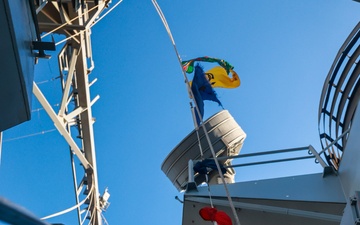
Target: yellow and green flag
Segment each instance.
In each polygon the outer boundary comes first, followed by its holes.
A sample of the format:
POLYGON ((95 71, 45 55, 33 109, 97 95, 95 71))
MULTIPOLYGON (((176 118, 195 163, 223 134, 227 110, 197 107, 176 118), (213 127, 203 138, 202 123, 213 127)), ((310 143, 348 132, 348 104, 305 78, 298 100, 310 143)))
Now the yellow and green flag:
POLYGON ((222 59, 214 58, 206 56, 202 57, 200 57, 185 61, 182 61, 183 70, 187 73, 192 73, 194 70, 194 63, 199 61, 203 62, 216 63, 220 65, 213 68, 206 72, 205 71, 205 75, 213 88, 219 87, 224 88, 234 88, 239 87, 241 82, 239 77, 235 71, 233 70, 234 68, 230 63, 222 59), (230 78, 230 74, 231 72, 231 76, 230 78))
POLYGON ((234 68, 231 64, 226 61, 222 59, 215 58, 206 56, 202 57, 200 57, 185 61, 182 61, 183 70, 187 72, 185 73, 192 73, 194 70, 194 63, 199 61, 204 62, 217 63, 222 67, 226 69, 227 73, 234 68))
POLYGON ((230 70, 232 77, 230 77, 224 68, 219 66, 217 66, 205 72, 205 75, 210 83, 212 87, 217 88, 215 87, 228 88, 235 88, 240 86, 241 82, 239 77, 235 71, 231 69, 230 70))

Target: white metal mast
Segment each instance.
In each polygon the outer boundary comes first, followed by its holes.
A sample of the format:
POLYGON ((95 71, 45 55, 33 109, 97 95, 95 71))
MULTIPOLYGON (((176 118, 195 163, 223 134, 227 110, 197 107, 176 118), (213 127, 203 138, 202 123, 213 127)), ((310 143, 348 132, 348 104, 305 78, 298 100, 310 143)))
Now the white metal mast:
POLYGON ((98 96, 93 99, 90 98, 90 86, 89 75, 94 67, 92 57, 90 36, 91 30, 91 26, 110 1, 108 0, 67 0, 57 1, 37 0, 35 4, 37 8, 36 11, 37 15, 38 25, 40 32, 51 32, 63 34, 67 37, 72 37, 68 39, 59 53, 58 58, 60 76, 62 84, 62 90, 57 90, 63 94, 60 106, 57 113, 48 102, 45 96, 34 82, 33 93, 42 105, 54 123, 58 131, 65 139, 69 145, 71 153, 75 192, 78 214, 78 218, 79 224, 84 224, 86 220, 90 220, 85 224, 102 225, 102 220, 101 213, 108 205, 107 199, 103 197, 108 196, 108 192, 105 196, 99 196, 98 181, 93 126, 94 120, 92 114, 92 106, 98 98, 98 96), (84 169, 83 177, 79 178, 76 177, 77 172, 75 167, 77 158, 84 169), (77 132, 71 132, 75 127, 77 132))

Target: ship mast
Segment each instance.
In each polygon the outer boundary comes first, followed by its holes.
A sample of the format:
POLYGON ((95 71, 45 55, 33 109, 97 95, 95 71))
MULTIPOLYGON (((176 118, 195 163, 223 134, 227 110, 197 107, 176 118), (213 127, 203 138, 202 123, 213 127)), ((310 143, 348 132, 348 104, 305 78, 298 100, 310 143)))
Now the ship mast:
POLYGON ((98 98, 91 99, 90 94, 90 88, 93 82, 88 79, 94 67, 92 57, 91 42, 90 37, 91 31, 91 27, 104 9, 108 6, 109 0, 94 0, 90 1, 78 0, 53 1, 37 0, 35 4, 39 30, 44 36, 49 33, 65 34, 66 40, 58 55, 58 60, 61 83, 61 90, 53 90, 61 92, 62 98, 59 109, 56 112, 48 102, 46 97, 34 82, 33 93, 42 105, 54 123, 56 128, 69 144, 71 156, 75 191, 75 195, 77 206, 79 224, 84 224, 86 220, 90 220, 85 224, 102 225, 102 221, 101 212, 107 208, 108 203, 104 196, 108 196, 108 192, 101 197, 99 194, 98 180, 93 127, 94 119, 92 113, 92 106, 98 98), (83 177, 78 178, 79 172, 76 172, 76 161, 78 160, 83 168, 83 177))

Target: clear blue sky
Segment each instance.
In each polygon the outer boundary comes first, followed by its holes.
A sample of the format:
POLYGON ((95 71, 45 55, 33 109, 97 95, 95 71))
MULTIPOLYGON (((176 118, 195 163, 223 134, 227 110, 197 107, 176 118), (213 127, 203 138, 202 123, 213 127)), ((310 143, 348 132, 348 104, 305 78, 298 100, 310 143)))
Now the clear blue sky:
MULTIPOLYGON (((166 17, 181 56, 185 60, 204 55, 225 59, 234 66, 242 81, 241 87, 234 89, 216 89, 219 98, 223 105, 233 116, 248 135, 241 153, 245 153, 313 145, 319 152, 320 144, 317 127, 317 117, 320 94, 325 78, 339 48, 360 18, 360 3, 351 0, 325 1, 279 1, 191 0, 171 1, 158 0, 159 4, 166 17)), ((194 128, 189 108, 189 100, 180 67, 168 36, 150 0, 125 0, 120 5, 92 29, 92 44, 95 67, 89 79, 97 78, 98 82, 91 88, 92 97, 99 94, 101 99, 93 106, 93 116, 97 118, 94 127, 100 192, 109 187, 111 205, 104 215, 111 225, 132 224, 181 225, 182 205, 173 198, 177 195, 182 197, 161 170, 161 164, 170 151, 194 128)), ((0 170, 0 195, 28 209, 40 218, 74 205, 73 189, 68 147, 62 137, 56 132, 13 140, 17 137, 55 129, 45 112, 41 110, 32 113, 32 120, 5 132, 0 170)), ((251 180, 316 172, 321 172, 320 166, 312 162, 306 162, 237 169, 236 181, 251 180)), ((58 76, 56 56, 49 60, 41 60, 36 67, 35 82, 49 81, 38 85, 46 93, 51 104, 56 104, 61 101, 51 90, 58 88, 59 80, 50 80, 58 76)), ((205 119, 221 109, 215 102, 205 102, 205 119)), ((76 224, 76 213, 69 214, 49 221, 76 224)), ((41 107, 34 97, 33 110, 41 107)))

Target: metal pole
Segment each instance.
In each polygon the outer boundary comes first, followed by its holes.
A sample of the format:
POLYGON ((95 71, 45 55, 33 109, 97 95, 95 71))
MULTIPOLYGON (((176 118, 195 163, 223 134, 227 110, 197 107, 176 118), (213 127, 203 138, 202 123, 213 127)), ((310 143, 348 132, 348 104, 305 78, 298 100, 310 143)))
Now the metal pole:
POLYGON ((194 182, 194 177, 193 164, 193 160, 190 159, 188 163, 188 181, 189 183, 194 182))

